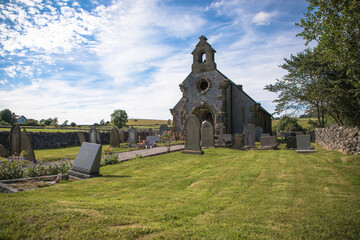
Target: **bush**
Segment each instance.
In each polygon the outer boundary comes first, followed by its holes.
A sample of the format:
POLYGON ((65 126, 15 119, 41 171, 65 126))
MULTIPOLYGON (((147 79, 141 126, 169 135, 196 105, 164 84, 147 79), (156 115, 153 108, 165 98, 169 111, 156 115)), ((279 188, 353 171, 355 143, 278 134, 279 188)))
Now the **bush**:
POLYGON ((289 116, 285 115, 280 120, 276 128, 277 131, 283 131, 287 132, 296 131, 304 131, 304 128, 301 127, 298 123, 298 122, 297 118, 293 118, 289 116))
POLYGON ((101 161, 101 166, 104 166, 118 163, 118 154, 116 153, 111 153, 113 154, 108 154, 104 155, 104 156, 101 161))

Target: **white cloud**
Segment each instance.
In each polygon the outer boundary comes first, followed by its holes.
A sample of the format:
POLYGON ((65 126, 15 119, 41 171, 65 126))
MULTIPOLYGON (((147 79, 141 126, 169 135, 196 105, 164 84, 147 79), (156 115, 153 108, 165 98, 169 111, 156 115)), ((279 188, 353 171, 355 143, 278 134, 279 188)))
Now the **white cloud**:
POLYGON ((258 13, 253 17, 252 22, 256 24, 257 25, 270 25, 270 19, 278 15, 277 14, 276 12, 271 12, 269 13, 261 11, 261 12, 258 13))

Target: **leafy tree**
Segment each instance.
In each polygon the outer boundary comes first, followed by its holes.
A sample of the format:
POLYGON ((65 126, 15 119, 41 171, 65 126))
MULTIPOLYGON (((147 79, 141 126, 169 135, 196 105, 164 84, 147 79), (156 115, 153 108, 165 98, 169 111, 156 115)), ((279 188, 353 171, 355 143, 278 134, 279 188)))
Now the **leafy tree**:
POLYGON ((65 126, 67 126, 69 121, 67 120, 66 120, 60 125, 65 126))
POLYGON ((31 126, 38 126, 39 124, 37 120, 33 119, 28 119, 23 123, 20 125, 31 126))
POLYGON ((76 123, 75 122, 71 122, 70 124, 72 127, 76 127, 76 123))
POLYGON ((104 126, 105 124, 105 122, 103 118, 100 122, 100 125, 104 126))
POLYGON ((289 59, 284 59, 285 63, 279 66, 288 72, 281 80, 277 80, 275 84, 266 85, 264 89, 275 93, 279 93, 278 98, 274 101, 277 105, 275 110, 277 114, 287 110, 315 112, 318 120, 318 127, 324 127, 324 120, 327 109, 327 101, 329 100, 328 93, 327 78, 324 74, 328 69, 326 62, 322 61, 322 56, 311 49, 306 49, 306 50, 296 55, 291 55, 289 59))
POLYGON ((280 119, 278 124, 276 127, 277 131, 284 131, 288 132, 295 131, 304 131, 304 130, 298 123, 298 122, 297 118, 294 118, 287 115, 285 115, 280 119))
POLYGON ((169 120, 167 122, 169 126, 171 123, 171 119, 167 119, 169 120))
POLYGON ((128 117, 126 111, 124 110, 116 109, 118 110, 114 110, 114 112, 110 115, 111 117, 111 121, 112 125, 118 127, 120 129, 126 126, 126 124, 128 121, 128 117))
POLYGON ((0 126, 11 126, 11 124, 7 122, 1 120, 0 122, 0 126))
POLYGON ((52 120, 50 124, 52 126, 53 126, 57 127, 58 125, 58 118, 56 117, 53 119, 52 120))
POLYGON ((317 42, 316 51, 323 53, 323 59, 327 61, 329 69, 326 74, 328 79, 329 89, 329 95, 333 97, 329 105, 332 109, 328 112, 339 124, 356 125, 360 125, 360 86, 360 40, 360 1, 354 0, 307 0, 309 4, 308 10, 305 14, 305 18, 297 25, 303 28, 302 32, 297 35, 307 40, 307 44, 312 41, 317 42))
POLYGON ((11 125, 15 123, 16 121, 15 114, 13 113, 8 109, 3 109, 5 110, 0 111, 0 121, 3 121, 9 123, 11 125))

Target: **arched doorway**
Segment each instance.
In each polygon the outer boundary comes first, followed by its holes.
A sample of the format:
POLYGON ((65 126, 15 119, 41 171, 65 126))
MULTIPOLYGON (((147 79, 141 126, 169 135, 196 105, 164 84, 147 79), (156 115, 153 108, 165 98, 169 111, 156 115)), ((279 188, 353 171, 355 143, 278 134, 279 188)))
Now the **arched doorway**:
POLYGON ((214 124, 214 115, 212 111, 208 108, 206 107, 200 106, 196 108, 192 111, 192 114, 196 116, 200 121, 201 123, 206 120, 207 121, 209 121, 213 126, 214 124))

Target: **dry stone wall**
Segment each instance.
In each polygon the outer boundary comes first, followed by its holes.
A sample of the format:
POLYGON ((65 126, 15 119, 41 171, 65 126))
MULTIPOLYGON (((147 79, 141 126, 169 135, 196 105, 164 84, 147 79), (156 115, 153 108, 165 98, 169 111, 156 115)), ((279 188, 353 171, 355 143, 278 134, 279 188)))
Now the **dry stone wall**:
POLYGON ((343 152, 343 153, 360 155, 360 127, 351 128, 342 126, 333 125, 327 128, 319 128, 315 129, 316 143, 320 145, 324 148, 328 150, 335 150, 343 152))

